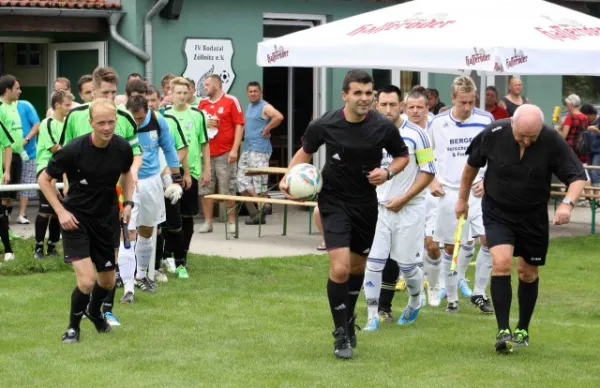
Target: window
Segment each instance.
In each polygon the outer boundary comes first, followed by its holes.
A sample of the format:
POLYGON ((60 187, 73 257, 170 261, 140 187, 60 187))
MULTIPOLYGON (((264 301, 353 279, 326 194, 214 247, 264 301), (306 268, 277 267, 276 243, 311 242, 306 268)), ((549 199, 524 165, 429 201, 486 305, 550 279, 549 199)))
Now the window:
POLYGON ((15 63, 15 67, 41 67, 42 63, 42 48, 41 44, 32 44, 20 43, 16 44, 15 63))
POLYGON ((374 81, 375 85, 374 86, 375 90, 382 88, 391 84, 391 71, 389 70, 374 69, 372 70, 372 74, 374 81))

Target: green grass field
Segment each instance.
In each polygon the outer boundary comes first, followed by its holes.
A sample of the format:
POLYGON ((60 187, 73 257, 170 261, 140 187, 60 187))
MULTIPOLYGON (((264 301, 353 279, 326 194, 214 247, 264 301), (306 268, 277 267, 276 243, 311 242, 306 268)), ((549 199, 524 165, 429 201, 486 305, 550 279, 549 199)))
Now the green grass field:
MULTIPOLYGON (((597 287, 600 282, 598 245, 600 236, 553 240, 547 266, 541 271, 539 300, 530 330, 531 346, 509 355, 496 355, 493 348, 496 329, 494 317, 482 315, 463 298, 459 315, 444 314, 443 308, 425 308, 414 325, 406 327, 386 323, 378 333, 360 333, 354 360, 338 362, 332 354, 332 326, 326 295, 328 259, 324 256, 250 260, 233 260, 216 257, 196 256, 191 259, 190 279, 183 282, 173 277, 153 295, 137 292, 138 302, 130 306, 117 306, 115 310, 123 325, 109 334, 98 335, 89 322, 82 322, 81 343, 73 345, 62 345, 60 338, 67 325, 70 296, 75 279, 68 267, 45 263, 45 270, 58 271, 21 276, 7 275, 16 272, 13 262, 0 269, 0 387, 92 387, 101 386, 146 387, 542 387, 600 387, 600 308, 597 287)), ((30 257, 31 242, 17 242, 17 257, 30 257)), ((366 306, 362 293, 357 308, 360 326, 365 324, 366 306)), ((397 293, 394 305, 396 316, 408 300, 406 293, 397 293)), ((517 319, 516 279, 513 275, 513 322, 517 319)), ((41 267, 22 265, 18 268, 39 272, 41 267)))

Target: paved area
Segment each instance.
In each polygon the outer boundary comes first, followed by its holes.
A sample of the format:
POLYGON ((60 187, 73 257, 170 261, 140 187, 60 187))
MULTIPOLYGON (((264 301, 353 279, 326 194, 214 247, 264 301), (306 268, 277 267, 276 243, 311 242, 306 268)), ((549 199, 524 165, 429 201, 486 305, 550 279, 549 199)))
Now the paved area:
MULTIPOLYGON (((195 232, 190 248, 191 252, 206 255, 211 255, 242 259, 265 257, 282 257, 324 253, 316 250, 321 238, 315 226, 309 236, 309 212, 295 209, 290 210, 288 214, 288 222, 287 235, 282 237, 283 213, 283 208, 279 206, 274 206, 274 215, 268 216, 267 225, 262 225, 262 237, 258 239, 258 226, 249 226, 244 224, 246 217, 240 217, 240 230, 238 240, 230 236, 230 240, 225 240, 225 227, 223 223, 214 223, 214 232, 207 234, 200 234, 195 232)), ((551 226, 551 237, 559 237, 579 235, 586 235, 590 233, 591 212, 589 208, 576 208, 573 213, 572 222, 564 226, 551 226)), ((14 232, 22 236, 33 236, 34 230, 33 224, 37 211, 37 206, 30 206, 27 211, 28 217, 32 223, 28 225, 20 225, 13 221, 10 226, 14 232)), ((554 212, 553 206, 549 206, 550 220, 554 212)), ((198 230, 202 219, 196 219, 196 230, 198 230)), ((600 221, 595 222, 600 234, 600 221)), ((596 214, 600 217, 600 211, 596 214)))

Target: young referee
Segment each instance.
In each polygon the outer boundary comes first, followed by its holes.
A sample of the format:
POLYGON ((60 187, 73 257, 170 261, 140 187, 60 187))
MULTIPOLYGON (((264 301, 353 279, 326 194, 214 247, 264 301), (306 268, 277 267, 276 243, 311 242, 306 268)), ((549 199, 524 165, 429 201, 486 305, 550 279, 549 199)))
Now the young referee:
POLYGON ((132 195, 134 186, 131 168, 133 161, 133 151, 128 141, 119 136, 114 136, 117 119, 117 110, 112 100, 98 99, 89 105, 90 123, 94 132, 72 139, 68 144, 53 155, 46 168, 38 178, 40 188, 57 215, 63 231, 63 242, 65 262, 72 263, 76 275, 77 285, 71 296, 71 310, 69 327, 62 337, 63 343, 75 343, 79 341, 80 333, 80 323, 84 313, 94 325, 99 333, 111 331, 111 327, 101 312, 100 308, 108 293, 114 288, 116 263, 113 246, 118 245, 120 223, 117 202, 116 184, 120 181, 124 197, 123 223, 128 224, 133 206, 132 195), (50 181, 61 178, 63 174, 67 175, 69 190, 62 204, 55 194, 55 188, 50 181), (97 276, 93 275, 95 266, 97 276))
MULTIPOLYGON (((378 214, 378 205, 375 187, 384 183, 403 170, 408 163, 408 150, 394 124, 379 113, 370 111, 374 99, 373 90, 373 77, 361 70, 351 70, 345 76, 342 88, 342 97, 345 103, 343 108, 325 113, 322 117, 310 123, 303 138, 303 145, 289 163, 289 169, 300 163, 308 163, 313 155, 322 145, 326 145, 328 160, 323 170, 323 185, 318 201, 325 241, 331 262, 327 291, 334 324, 334 353, 337 358, 346 359, 352 358, 352 348, 356 346, 356 336, 354 332, 354 309, 364 278, 366 260, 373 242, 378 214), (392 159, 387 168, 379 168, 384 148, 392 159)), ((298 199, 289 194, 285 175, 280 183, 280 189, 288 199, 298 199)))
POLYGON ((545 265, 549 239, 549 228, 547 207, 550 196, 551 178, 554 173, 568 188, 566 196, 554 215, 553 224, 561 225, 569 222, 574 204, 584 188, 587 178, 582 164, 557 131, 545 125, 542 111, 536 105, 522 105, 515 112, 512 118, 495 121, 475 137, 466 152, 469 156, 463 172, 458 200, 455 207, 457 218, 462 214, 467 215, 471 185, 481 167, 487 165, 484 182, 485 193, 482 202, 483 220, 493 264, 491 283, 491 292, 498 328, 495 347, 497 352, 512 352, 514 346, 529 346, 529 325, 537 299, 539 282, 538 267, 545 265), (509 323, 510 309, 512 300, 511 271, 513 256, 517 256, 519 316, 519 321, 512 334, 509 323))

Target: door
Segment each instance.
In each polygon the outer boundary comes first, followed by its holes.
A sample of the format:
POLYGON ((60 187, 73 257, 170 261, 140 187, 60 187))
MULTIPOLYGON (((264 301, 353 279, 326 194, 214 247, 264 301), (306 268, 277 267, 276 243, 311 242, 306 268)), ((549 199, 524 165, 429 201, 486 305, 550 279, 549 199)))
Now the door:
POLYGON ((70 80, 71 84, 72 92, 77 102, 81 102, 77 88, 77 82, 82 75, 91 74, 97 66, 105 66, 107 57, 107 42, 101 42, 64 43, 56 44, 49 44, 48 73, 48 101, 53 91, 54 80, 59 77, 64 77, 70 80))

